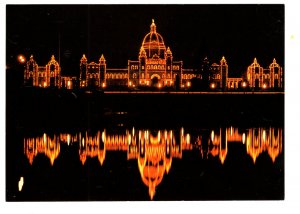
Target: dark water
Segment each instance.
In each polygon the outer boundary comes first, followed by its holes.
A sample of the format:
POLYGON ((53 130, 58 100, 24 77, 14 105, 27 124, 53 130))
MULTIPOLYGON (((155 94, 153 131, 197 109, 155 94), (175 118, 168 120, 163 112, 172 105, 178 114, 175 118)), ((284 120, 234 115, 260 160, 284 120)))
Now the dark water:
POLYGON ((207 128, 197 128, 187 129, 183 127, 175 129, 145 129, 133 127, 119 127, 92 130, 73 130, 57 132, 50 131, 26 132, 14 136, 15 142, 14 146, 8 148, 9 163, 8 161, 7 200, 11 201, 61 201, 78 200, 82 201, 91 200, 117 201, 138 200, 204 200, 283 199, 283 130, 279 127, 261 127, 239 128, 235 127, 207 128))
POLYGON ((110 95, 86 94, 52 91, 16 91, 8 90, 6 108, 6 201, 139 201, 160 200, 165 201, 176 200, 284 200, 284 95, 156 95, 110 95))

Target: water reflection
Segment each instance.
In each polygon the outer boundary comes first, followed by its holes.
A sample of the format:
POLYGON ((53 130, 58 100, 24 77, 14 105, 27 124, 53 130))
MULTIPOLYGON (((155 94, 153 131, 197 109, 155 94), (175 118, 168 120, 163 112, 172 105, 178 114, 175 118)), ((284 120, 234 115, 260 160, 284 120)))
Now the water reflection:
POLYGON ((20 177, 20 179, 18 183, 18 188, 19 192, 23 190, 22 189, 24 184, 24 177, 20 177))
POLYGON ((24 153, 28 159, 29 163, 32 164, 36 156, 40 155, 44 155, 49 158, 51 165, 53 165, 60 154, 61 144, 78 144, 78 152, 81 163, 85 165, 87 158, 97 158, 101 166, 103 165, 108 151, 122 151, 127 153, 127 160, 137 160, 138 167, 142 181, 148 187, 150 199, 153 199, 157 186, 162 182, 164 175, 170 171, 173 158, 182 159, 184 151, 190 151, 194 150, 198 151, 202 159, 218 158, 221 164, 224 164, 230 147, 228 145, 238 144, 244 146, 246 153, 252 158, 254 165, 261 154, 266 153, 274 163, 279 154, 282 152, 282 129, 270 127, 268 128, 259 128, 241 129, 233 127, 228 127, 208 130, 204 129, 185 131, 184 127, 179 130, 153 130, 143 129, 137 130, 134 128, 115 131, 103 129, 93 133, 86 131, 73 134, 69 133, 61 133, 52 135, 45 133, 40 136, 28 138, 24 137, 24 153))

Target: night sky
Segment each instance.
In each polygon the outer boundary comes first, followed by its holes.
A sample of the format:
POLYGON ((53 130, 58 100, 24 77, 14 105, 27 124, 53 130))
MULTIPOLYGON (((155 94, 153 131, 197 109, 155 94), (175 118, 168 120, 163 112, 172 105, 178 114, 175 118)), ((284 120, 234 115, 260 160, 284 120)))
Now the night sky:
POLYGON ((103 52, 107 62, 107 68, 126 68, 128 59, 137 60, 143 38, 150 30, 151 19, 155 19, 157 30, 163 37, 166 46, 170 46, 174 60, 183 60, 183 68, 199 68, 204 57, 207 56, 211 62, 219 62, 222 56, 226 57, 229 67, 229 76, 240 76, 253 61, 256 56, 261 66, 267 67, 275 57, 280 65, 284 66, 284 5, 33 5, 6 5, 6 52, 7 66, 16 62, 16 55, 22 53, 28 58, 33 53, 38 65, 46 65, 53 53, 58 58, 60 37, 60 44, 62 75, 78 75, 80 58, 84 52, 90 61, 97 61, 103 52))

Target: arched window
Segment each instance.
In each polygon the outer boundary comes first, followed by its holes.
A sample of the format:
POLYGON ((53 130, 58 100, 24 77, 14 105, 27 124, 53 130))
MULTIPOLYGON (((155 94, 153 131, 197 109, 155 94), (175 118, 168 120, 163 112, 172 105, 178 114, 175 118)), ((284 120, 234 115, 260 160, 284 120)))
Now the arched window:
POLYGON ((137 76, 135 72, 133 75, 133 78, 137 78, 137 76))

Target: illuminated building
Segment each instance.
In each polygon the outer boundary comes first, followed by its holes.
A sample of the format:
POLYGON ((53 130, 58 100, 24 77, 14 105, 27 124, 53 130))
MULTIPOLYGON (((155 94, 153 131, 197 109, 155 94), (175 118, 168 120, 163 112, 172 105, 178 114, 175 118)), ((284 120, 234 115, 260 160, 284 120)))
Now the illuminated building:
MULTIPOLYGON (((220 89, 224 89, 228 86, 227 81, 228 83, 228 67, 227 62, 224 55, 220 61, 220 64, 214 63, 211 66, 207 65, 206 64, 205 67, 208 66, 208 71, 209 71, 208 78, 210 85, 212 89, 218 88, 220 89)), ((205 75, 203 72, 207 72, 204 67, 203 69, 202 67, 202 76, 205 75)), ((205 64, 209 63, 206 57, 204 60, 204 62, 205 64)))
POLYGON ((144 37, 139 53, 138 61, 128 60, 128 78, 132 83, 132 85, 159 86, 174 86, 176 79, 177 75, 177 81, 181 81, 182 67, 182 61, 173 61, 173 55, 170 47, 166 47, 162 36, 157 32, 156 27, 154 20, 152 20, 152 24, 150 26, 150 32, 144 37))
POLYGON ((173 61, 173 57, 170 47, 167 48, 162 37, 156 30, 156 26, 153 19, 150 27, 150 31, 144 38, 139 52, 138 61, 128 60, 128 67, 119 69, 117 68, 106 68, 106 62, 104 56, 102 55, 98 63, 92 62, 89 63, 85 55, 83 55, 80 61, 80 87, 86 87, 100 88, 103 86, 114 86, 118 85, 131 87, 140 86, 158 86, 156 87, 172 86, 175 84, 176 78, 180 81, 182 72, 182 61, 173 61))
POLYGON ((91 62, 89 64, 86 57, 84 53, 80 61, 80 87, 100 88, 102 86, 106 84, 106 62, 103 53, 99 59, 99 63, 91 62))
MULTIPOLYGON (((249 89, 259 90, 272 89, 283 89, 283 75, 282 68, 274 59, 268 68, 264 68, 259 65, 256 58, 243 75, 239 77, 234 77, 230 76, 229 67, 227 61, 223 55, 219 63, 210 63, 206 56, 199 68, 183 68, 183 61, 177 61, 173 60, 173 54, 170 47, 166 46, 162 36, 157 32, 157 28, 153 19, 150 28, 150 32, 145 35, 138 53, 138 60, 128 60, 127 66, 120 68, 109 68, 103 53, 97 62, 89 61, 84 53, 80 61, 79 71, 80 71, 79 77, 66 77, 61 75, 61 70, 60 66, 53 56, 47 65, 43 67, 38 65, 35 61, 32 55, 26 65, 24 73, 24 84, 29 86, 46 87, 59 87, 70 89, 77 88, 108 89, 120 86, 127 88, 145 87, 150 86, 159 88, 170 87, 178 89, 187 90, 193 87, 194 80, 199 80, 208 87, 203 88, 205 89, 224 91, 226 90, 249 89), (74 84, 79 78, 79 84, 74 84)), ((21 60, 25 62, 25 56, 21 60)))
POLYGON ((29 61, 26 63, 26 67, 24 73, 24 84, 26 85, 40 87, 56 87, 60 88, 61 76, 61 69, 59 64, 55 59, 54 55, 51 56, 51 60, 44 66, 38 66, 38 65, 31 54, 29 61))
POLYGON ((252 64, 248 67, 247 72, 247 79, 250 88, 259 89, 278 89, 283 87, 283 78, 282 67, 280 67, 275 58, 274 58, 272 63, 270 64, 268 68, 262 68, 255 57, 254 60, 252 64))

